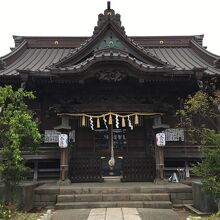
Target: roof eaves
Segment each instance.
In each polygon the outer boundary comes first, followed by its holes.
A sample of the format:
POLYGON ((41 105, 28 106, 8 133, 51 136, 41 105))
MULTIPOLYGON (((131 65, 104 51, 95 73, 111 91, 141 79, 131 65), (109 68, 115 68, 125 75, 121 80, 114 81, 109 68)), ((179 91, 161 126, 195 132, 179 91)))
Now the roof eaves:
POLYGON ((151 71, 160 72, 164 72, 173 70, 176 67, 172 66, 153 66, 149 64, 142 62, 141 61, 126 54, 119 52, 115 52, 109 51, 108 53, 104 53, 96 54, 95 55, 76 65, 75 65, 68 67, 63 67, 51 69, 49 69, 53 72, 59 72, 57 73, 64 72, 79 72, 83 71, 88 68, 95 63, 102 61, 120 61, 125 62, 134 66, 141 71, 145 71, 147 72, 151 71))
POLYGON ((21 44, 18 45, 20 46, 14 47, 16 48, 9 53, 1 57, 0 58, 2 60, 6 62, 7 64, 7 59, 11 58, 11 57, 17 53, 22 49, 25 48, 26 44, 27 46, 27 41, 24 40, 21 44))
POLYGON ((220 58, 220 56, 216 55, 212 53, 207 50, 194 40, 191 40, 191 48, 200 56, 207 61, 210 65, 214 66, 214 61, 220 58))

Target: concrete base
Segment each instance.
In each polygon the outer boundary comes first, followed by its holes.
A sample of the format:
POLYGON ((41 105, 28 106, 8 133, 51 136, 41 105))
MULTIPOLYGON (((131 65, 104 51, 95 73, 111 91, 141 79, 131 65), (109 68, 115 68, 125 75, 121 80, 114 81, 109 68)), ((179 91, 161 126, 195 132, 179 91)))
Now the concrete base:
MULTIPOLYGON (((34 206, 34 190, 39 184, 35 182, 21 182, 16 188, 15 193, 16 191, 15 199, 16 197, 18 209, 21 209, 25 211, 30 211, 34 206)), ((0 200, 5 200, 5 189, 4 185, 0 185, 0 200)))
POLYGON ((194 207, 202 212, 208 213, 211 212, 216 212, 218 209, 217 204, 215 202, 213 197, 209 194, 203 191, 202 187, 202 183, 198 181, 192 183, 193 197, 193 205, 194 207))

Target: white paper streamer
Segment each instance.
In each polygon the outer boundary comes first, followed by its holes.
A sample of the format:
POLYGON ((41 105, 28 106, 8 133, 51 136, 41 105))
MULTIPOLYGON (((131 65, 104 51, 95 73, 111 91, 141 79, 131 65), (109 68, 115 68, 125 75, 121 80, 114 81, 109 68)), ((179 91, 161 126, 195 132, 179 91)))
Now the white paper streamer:
POLYGON ((94 130, 94 126, 92 117, 90 115, 90 120, 89 118, 90 122, 90 126, 92 130, 94 130))
POLYGON ((103 116, 104 126, 105 124, 106 129, 108 129, 106 117, 105 119, 105 116, 103 116))
POLYGON ((118 117, 120 116, 116 115, 116 128, 119 128, 119 118, 118 117))
POLYGON ((131 129, 132 130, 133 130, 133 126, 130 119, 130 116, 128 116, 128 122, 129 126, 131 129))

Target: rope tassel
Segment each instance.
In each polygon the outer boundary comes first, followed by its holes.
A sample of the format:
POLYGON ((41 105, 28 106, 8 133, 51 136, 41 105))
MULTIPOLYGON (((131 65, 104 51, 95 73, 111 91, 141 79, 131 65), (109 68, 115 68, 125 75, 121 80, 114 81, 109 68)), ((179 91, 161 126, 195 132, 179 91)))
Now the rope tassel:
POLYGON ((85 120, 85 116, 83 114, 82 119, 82 126, 86 126, 85 120))
POLYGON ((139 119, 137 114, 135 114, 135 120, 134 124, 137 125, 139 124, 139 119))
POLYGON ((109 118, 108 124, 111 125, 112 125, 112 115, 110 113, 109 118))
POLYGON ((100 128, 100 120, 101 119, 97 118, 97 128, 100 128))
POLYGON ((122 116, 122 127, 126 127, 125 120, 124 116, 123 118, 122 116))

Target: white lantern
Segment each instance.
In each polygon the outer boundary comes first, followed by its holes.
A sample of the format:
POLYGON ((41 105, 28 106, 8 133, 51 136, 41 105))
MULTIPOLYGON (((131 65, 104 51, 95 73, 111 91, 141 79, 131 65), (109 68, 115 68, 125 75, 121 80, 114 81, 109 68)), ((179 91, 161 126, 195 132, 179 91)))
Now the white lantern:
POLYGON ((68 135, 66 134, 60 134, 59 137, 59 147, 62 148, 67 148, 68 146, 68 135))
POLYGON ((166 133, 157 133, 156 136, 156 142, 157 146, 160 146, 161 147, 166 145, 165 134, 166 133))

